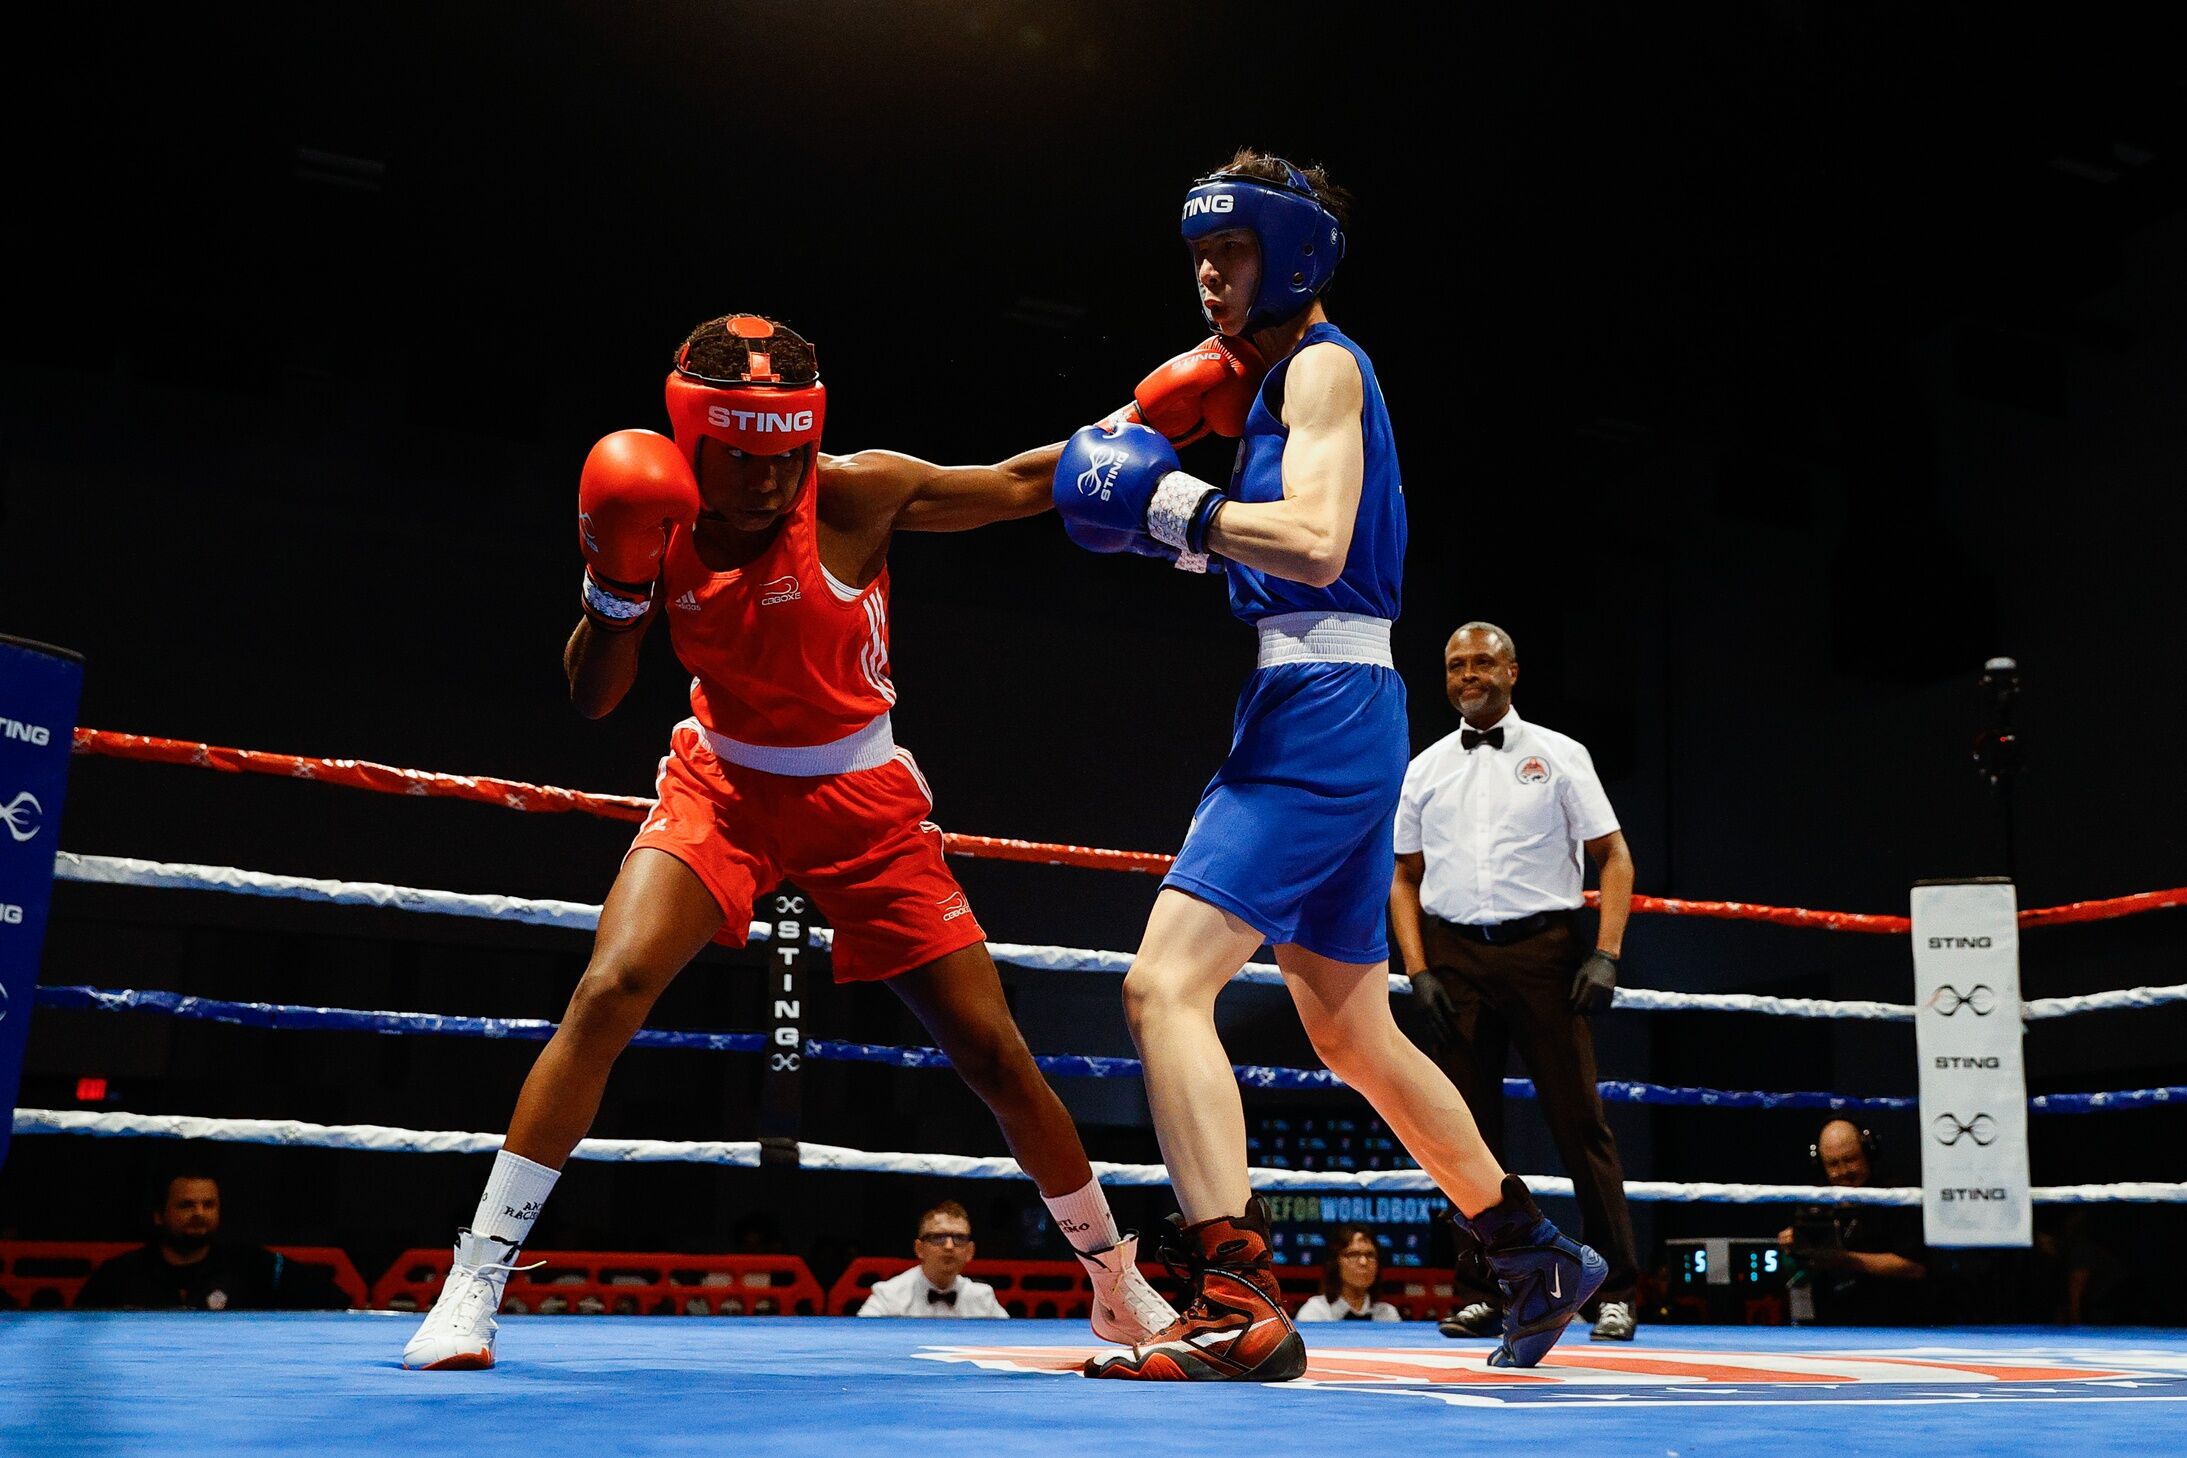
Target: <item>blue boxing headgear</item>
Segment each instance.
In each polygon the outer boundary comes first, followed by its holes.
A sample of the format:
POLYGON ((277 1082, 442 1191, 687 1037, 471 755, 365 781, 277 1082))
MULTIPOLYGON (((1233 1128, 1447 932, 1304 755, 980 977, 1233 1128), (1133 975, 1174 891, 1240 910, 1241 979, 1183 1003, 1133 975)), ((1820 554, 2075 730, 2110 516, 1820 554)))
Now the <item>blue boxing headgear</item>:
POLYGON ((1267 180, 1224 171, 1196 180, 1184 204, 1180 233, 1189 241, 1236 227, 1252 232, 1260 245, 1262 274, 1245 325, 1246 332, 1283 323, 1303 310, 1327 287, 1345 251, 1345 235, 1337 218, 1319 201, 1305 175, 1287 161, 1276 159, 1287 175, 1284 181, 1267 180))

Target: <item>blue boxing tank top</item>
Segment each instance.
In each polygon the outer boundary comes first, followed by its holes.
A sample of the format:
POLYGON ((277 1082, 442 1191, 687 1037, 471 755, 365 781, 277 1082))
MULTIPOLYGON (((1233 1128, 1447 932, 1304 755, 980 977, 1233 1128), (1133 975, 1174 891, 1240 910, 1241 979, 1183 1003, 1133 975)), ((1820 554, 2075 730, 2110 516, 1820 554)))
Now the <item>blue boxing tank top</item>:
POLYGON ((1290 433, 1280 416, 1288 368, 1299 352, 1317 343, 1332 343, 1352 353, 1362 374, 1363 485, 1347 560, 1340 580, 1327 587, 1312 587, 1233 562, 1226 569, 1233 613, 1250 624, 1273 615, 1297 612, 1342 612, 1395 620, 1399 614, 1407 526, 1397 455, 1385 402, 1373 367, 1362 349, 1327 321, 1310 326, 1294 351, 1270 370, 1250 410, 1227 492, 1234 499, 1258 504, 1283 499, 1282 455, 1290 433))

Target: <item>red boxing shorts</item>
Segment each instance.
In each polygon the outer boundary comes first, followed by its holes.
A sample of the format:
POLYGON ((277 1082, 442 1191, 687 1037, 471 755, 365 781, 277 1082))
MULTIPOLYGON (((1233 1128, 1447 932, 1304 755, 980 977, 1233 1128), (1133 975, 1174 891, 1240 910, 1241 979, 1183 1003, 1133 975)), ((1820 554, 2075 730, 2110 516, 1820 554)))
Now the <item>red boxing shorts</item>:
POLYGON ((836 982, 884 980, 986 939, 944 857, 942 831, 927 818, 932 798, 907 750, 876 768, 820 777, 781 776, 720 760, 695 724, 678 725, 657 779, 658 801, 630 848, 662 850, 690 867, 724 910, 725 924, 716 942, 745 946, 756 897, 788 879, 810 896, 834 928, 832 963, 836 982))

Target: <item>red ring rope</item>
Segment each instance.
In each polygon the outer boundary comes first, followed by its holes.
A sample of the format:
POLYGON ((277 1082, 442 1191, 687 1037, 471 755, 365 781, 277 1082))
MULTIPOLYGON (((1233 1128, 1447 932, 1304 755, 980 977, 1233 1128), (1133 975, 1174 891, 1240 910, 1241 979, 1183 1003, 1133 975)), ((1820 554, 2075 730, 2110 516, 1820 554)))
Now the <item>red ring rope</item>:
MULTIPOLYGON (((304 779, 391 794, 456 798, 532 812, 576 812, 630 822, 639 821, 654 802, 648 798, 585 792, 488 777, 452 775, 347 759, 316 758, 81 728, 75 731, 73 749, 81 754, 304 779)), ((1740 902, 1700 901, 1635 895, 1634 912, 1689 916, 1863 933, 1907 934, 1911 925, 1908 917, 1767 906, 1740 902)), ((944 836, 947 851, 967 857, 1151 874, 1165 873, 1174 860, 1170 855, 951 833, 944 836)), ((2062 925, 2112 919, 2187 905, 2187 887, 2020 911, 2022 926, 2062 925)))

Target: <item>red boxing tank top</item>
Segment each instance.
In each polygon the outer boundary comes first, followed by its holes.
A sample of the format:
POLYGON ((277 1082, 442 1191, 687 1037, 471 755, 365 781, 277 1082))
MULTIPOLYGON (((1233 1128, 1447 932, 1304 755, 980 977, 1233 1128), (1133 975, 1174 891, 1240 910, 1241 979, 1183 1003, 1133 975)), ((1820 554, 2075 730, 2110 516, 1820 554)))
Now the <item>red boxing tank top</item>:
POLYGON ((699 724, 740 741, 772 747, 812 747, 844 739, 887 713, 897 696, 889 677, 886 568, 861 591, 842 585, 822 568, 817 547, 817 477, 810 480, 774 542, 749 564, 718 574, 701 562, 685 529, 675 529, 664 557, 662 603, 676 656, 694 676, 689 699, 699 724))

